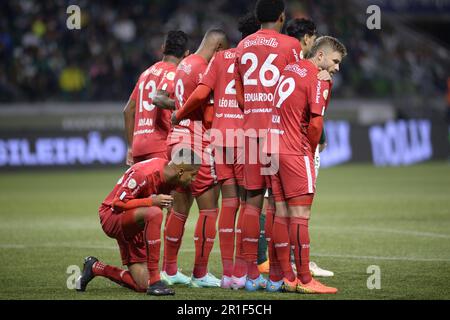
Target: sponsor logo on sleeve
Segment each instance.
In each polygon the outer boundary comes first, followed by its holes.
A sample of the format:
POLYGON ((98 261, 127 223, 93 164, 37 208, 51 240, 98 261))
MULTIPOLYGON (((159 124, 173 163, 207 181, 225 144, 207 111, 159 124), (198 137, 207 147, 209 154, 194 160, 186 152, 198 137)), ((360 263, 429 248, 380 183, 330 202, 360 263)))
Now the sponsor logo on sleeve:
POLYGON ((317 105, 318 104, 320 100, 321 92, 321 82, 319 81, 317 81, 316 93, 316 97, 315 101, 317 105))
POLYGON ((134 179, 130 179, 127 186, 128 186, 129 189, 133 189, 136 188, 137 184, 136 180, 134 179))
POLYGON ((173 72, 169 72, 166 77, 167 77, 168 80, 173 81, 175 77, 175 73, 173 72))

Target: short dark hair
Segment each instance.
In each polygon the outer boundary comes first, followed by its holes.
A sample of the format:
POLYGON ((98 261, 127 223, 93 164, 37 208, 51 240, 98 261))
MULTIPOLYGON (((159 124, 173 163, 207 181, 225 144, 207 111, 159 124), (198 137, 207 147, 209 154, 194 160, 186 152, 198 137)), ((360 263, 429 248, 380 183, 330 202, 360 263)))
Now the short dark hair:
POLYGON ((257 19, 256 18, 254 12, 250 12, 238 19, 238 29, 241 33, 243 39, 259 30, 261 26, 257 19))
POLYGON ((260 23, 276 22, 285 9, 285 4, 283 0, 259 0, 256 4, 255 10, 255 14, 257 19, 260 23))
POLYGON ((309 57, 314 57, 320 49, 324 47, 328 47, 332 49, 334 51, 340 52, 343 58, 347 55, 347 51, 345 46, 337 39, 333 37, 329 36, 322 36, 318 38, 317 38, 312 47, 309 54, 309 57))
POLYGON ((175 30, 177 31, 169 31, 166 37, 165 42, 163 55, 171 55, 181 59, 188 48, 188 38, 187 34, 180 30, 175 30))
POLYGON ((315 23, 311 20, 303 18, 299 19, 298 18, 296 19, 290 20, 287 25, 286 31, 289 36, 297 38, 299 40, 305 36, 307 33, 310 37, 317 34, 317 29, 315 23))

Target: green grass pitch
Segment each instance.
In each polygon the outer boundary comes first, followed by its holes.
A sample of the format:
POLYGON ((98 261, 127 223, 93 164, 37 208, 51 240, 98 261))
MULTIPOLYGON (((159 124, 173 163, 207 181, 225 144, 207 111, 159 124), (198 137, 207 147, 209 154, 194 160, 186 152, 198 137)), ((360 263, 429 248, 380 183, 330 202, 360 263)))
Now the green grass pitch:
MULTIPOLYGON (((370 165, 348 165, 322 170, 319 176, 318 187, 310 225, 312 259, 322 267, 335 271, 335 276, 322 282, 339 288, 339 294, 325 296, 259 292, 253 293, 220 289, 192 289, 178 285, 174 299, 397 299, 450 299, 450 165, 442 162, 397 168, 375 168, 370 165), (381 289, 368 290, 367 285, 368 275, 367 270, 370 265, 379 266, 381 273, 381 289)), ((94 279, 83 294, 67 288, 68 267, 72 265, 82 266, 83 257, 92 254, 108 264, 121 265, 116 242, 104 235, 99 224, 97 209, 103 199, 115 184, 122 171, 118 170, 102 170, 2 173, 0 177, 0 299, 156 299, 123 288, 103 278, 94 279)), ((180 266, 187 274, 191 273, 193 261, 193 232, 198 211, 195 207, 188 221, 184 240, 179 258, 180 266)), ((221 276, 220 254, 217 240, 210 258, 210 271, 221 276)))

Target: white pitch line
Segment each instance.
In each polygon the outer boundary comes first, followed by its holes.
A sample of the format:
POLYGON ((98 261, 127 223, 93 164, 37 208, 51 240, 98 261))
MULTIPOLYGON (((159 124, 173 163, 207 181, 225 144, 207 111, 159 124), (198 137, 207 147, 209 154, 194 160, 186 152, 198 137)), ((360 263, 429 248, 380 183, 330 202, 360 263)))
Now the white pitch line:
MULTIPOLYGON (((311 253, 311 256, 316 257, 325 257, 345 259, 375 260, 400 261, 423 262, 450 262, 450 258, 424 258, 418 257, 378 256, 356 255, 341 254, 319 253, 311 253)), ((45 243, 40 245, 7 244, 0 244, 0 249, 16 249, 39 248, 65 248, 88 249, 118 250, 118 246, 93 245, 73 244, 61 243, 55 244, 49 243, 45 243)), ((195 249, 192 248, 188 249, 181 249, 180 252, 183 253, 194 253, 195 249)), ((212 250, 211 253, 214 254, 220 254, 220 250, 212 250)))
POLYGON ((341 230, 352 232, 363 232, 386 233, 393 233, 421 237, 426 237, 437 238, 450 239, 450 235, 446 234, 442 234, 427 232, 411 231, 407 230, 391 229, 382 228, 362 227, 354 226, 356 227, 347 227, 325 226, 312 226, 312 229, 341 230))

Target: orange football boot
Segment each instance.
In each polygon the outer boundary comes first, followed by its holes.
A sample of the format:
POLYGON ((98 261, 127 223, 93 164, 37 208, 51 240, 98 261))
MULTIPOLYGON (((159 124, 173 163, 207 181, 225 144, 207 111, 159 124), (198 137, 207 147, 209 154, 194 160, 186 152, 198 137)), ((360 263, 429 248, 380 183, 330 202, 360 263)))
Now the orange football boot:
POLYGON ((299 279, 298 281, 297 288, 297 292, 301 293, 310 294, 333 294, 337 293, 338 289, 336 288, 326 286, 321 283, 313 278, 312 279, 309 283, 305 284, 303 284, 299 279))
POLYGON ((283 278, 283 283, 282 287, 284 292, 288 292, 293 293, 291 292, 296 292, 299 281, 296 277, 294 281, 290 281, 286 278, 283 278))

